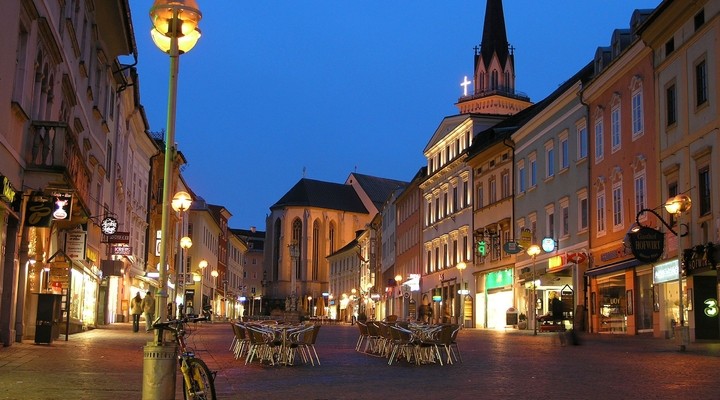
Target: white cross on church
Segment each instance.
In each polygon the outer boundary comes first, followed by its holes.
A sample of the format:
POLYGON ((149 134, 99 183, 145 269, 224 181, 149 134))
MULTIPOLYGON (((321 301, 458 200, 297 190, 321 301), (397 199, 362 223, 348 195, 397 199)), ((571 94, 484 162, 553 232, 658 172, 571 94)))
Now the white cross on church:
POLYGON ((463 81, 460 86, 462 86, 464 91, 463 96, 467 96, 468 94, 468 87, 472 82, 468 80, 468 78, 469 77, 465 76, 463 81))

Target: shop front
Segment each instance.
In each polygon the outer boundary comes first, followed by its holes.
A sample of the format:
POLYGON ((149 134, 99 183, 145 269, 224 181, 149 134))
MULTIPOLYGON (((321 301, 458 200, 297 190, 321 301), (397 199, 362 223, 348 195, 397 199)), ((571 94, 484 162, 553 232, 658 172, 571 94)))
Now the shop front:
POLYGON ((630 259, 590 269, 586 272, 589 282, 589 310, 588 330, 593 333, 624 334, 636 335, 639 330, 647 331, 653 324, 653 315, 652 308, 648 309, 648 301, 652 301, 652 294, 647 292, 651 277, 649 268, 636 259, 630 259), (636 296, 641 299, 640 303, 636 302, 636 296), (636 311, 636 303, 640 306, 636 311))
POLYGON ((513 268, 507 268, 486 273, 481 275, 482 284, 481 288, 485 289, 477 294, 478 300, 478 304, 485 305, 478 312, 478 319, 481 323, 476 326, 482 326, 488 329, 504 329, 506 325, 506 311, 514 306, 513 281, 513 268))

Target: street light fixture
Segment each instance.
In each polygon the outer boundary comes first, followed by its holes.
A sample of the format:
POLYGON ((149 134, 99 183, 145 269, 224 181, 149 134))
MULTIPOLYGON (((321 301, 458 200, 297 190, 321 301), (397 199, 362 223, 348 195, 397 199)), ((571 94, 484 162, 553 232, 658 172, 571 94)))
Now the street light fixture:
POLYGON ((683 194, 679 194, 667 200, 664 206, 667 212, 677 216, 678 222, 678 229, 676 233, 678 252, 678 294, 679 326, 676 333, 680 335, 680 351, 684 351, 689 341, 689 334, 688 327, 685 326, 682 275, 682 263, 683 255, 682 236, 679 229, 682 225, 682 214, 690 210, 691 206, 691 198, 687 195, 683 194))
POLYGON ((460 296, 460 301, 459 305, 460 309, 459 315, 460 319, 459 323, 464 327, 464 317, 463 313, 464 309, 464 303, 465 295, 467 294, 465 288, 463 278, 463 273, 467 266, 465 262, 461 262, 456 266, 459 272, 460 278, 460 290, 457 292, 460 296))
POLYGON ((160 258, 159 314, 161 320, 166 320, 167 286, 167 253, 170 198, 173 162, 175 158, 175 125, 179 55, 190 50, 197 41, 200 35, 197 25, 202 17, 195 0, 156 0, 150 10, 150 15, 153 26, 151 33, 155 43, 163 52, 167 52, 170 57, 170 71, 168 95, 167 125, 165 143, 161 229, 160 258))
POLYGON ((528 255, 532 257, 532 308, 533 328, 534 330, 533 335, 537 335, 537 318, 536 313, 537 313, 536 284, 535 280, 536 270, 535 266, 536 262, 536 256, 540 254, 541 250, 539 246, 533 243, 526 251, 528 255))
POLYGON ((180 255, 180 262, 175 267, 175 275, 174 279, 175 287, 175 300, 176 304, 184 304, 183 291, 181 291, 181 285, 184 289, 185 283, 185 250, 189 249, 192 245, 192 240, 188 237, 184 235, 184 212, 188 210, 192 204, 192 198, 186 191, 178 191, 173 197, 171 204, 174 211, 179 213, 180 219, 179 221, 181 238, 180 243, 181 250, 180 255), (180 279, 181 273, 183 278, 180 279))
POLYGON ((288 245, 289 250, 292 264, 291 269, 291 291, 289 299, 289 311, 293 312, 297 311, 297 297, 296 282, 299 259, 300 254, 299 244, 295 241, 294 241, 288 245))
POLYGON ((210 298, 211 300, 211 304, 213 308, 213 314, 217 313, 216 307, 216 303, 215 298, 217 290, 217 278, 219 274, 217 270, 213 269, 210 273, 210 275, 214 278, 213 281, 213 285, 211 288, 211 294, 210 298))
MULTIPOLYGON (((402 280, 402 276, 398 273, 394 278, 396 285, 395 285, 398 290, 398 294, 400 294, 401 290, 399 289, 400 285, 400 283, 402 280)), ((397 315, 399 319, 402 313, 402 297, 398 302, 398 311, 396 315, 397 315)), ((393 307, 394 305, 395 299, 394 290, 393 291, 393 307)), ((393 314, 395 313, 394 306, 393 308, 393 314)))

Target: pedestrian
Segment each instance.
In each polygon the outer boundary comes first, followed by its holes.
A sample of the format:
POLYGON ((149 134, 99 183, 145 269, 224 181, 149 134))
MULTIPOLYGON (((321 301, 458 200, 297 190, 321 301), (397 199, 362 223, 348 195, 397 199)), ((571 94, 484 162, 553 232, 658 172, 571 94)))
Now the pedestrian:
POLYGON ((152 331, 152 326, 154 321, 155 315, 155 300, 151 291, 147 291, 147 294, 143 300, 142 303, 143 310, 145 314, 146 321, 146 331, 148 332, 152 331))
POLYGON ((139 291, 135 294, 137 295, 131 299, 131 313, 133 321, 133 332, 139 332, 139 327, 140 317, 143 312, 143 300, 139 291))

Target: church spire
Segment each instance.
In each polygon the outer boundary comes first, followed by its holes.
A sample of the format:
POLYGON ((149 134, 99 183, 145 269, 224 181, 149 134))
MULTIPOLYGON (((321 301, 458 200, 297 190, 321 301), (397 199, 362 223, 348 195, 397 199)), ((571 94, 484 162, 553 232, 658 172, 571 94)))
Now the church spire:
MULTIPOLYGON (((502 0, 487 0, 482 39, 480 47, 475 47, 473 89, 471 94, 464 93, 456 105, 462 113, 476 113, 506 115, 511 115, 517 113, 531 104, 527 96, 515 91, 514 55, 507 38, 502 0)), ((461 84, 467 91, 467 85, 471 82, 466 81, 461 84)))
POLYGON ((497 54, 498 60, 503 68, 507 62, 509 51, 509 45, 507 37, 503 9, 502 0, 487 0, 482 40, 480 46, 481 58, 487 68, 494 54, 497 54))

